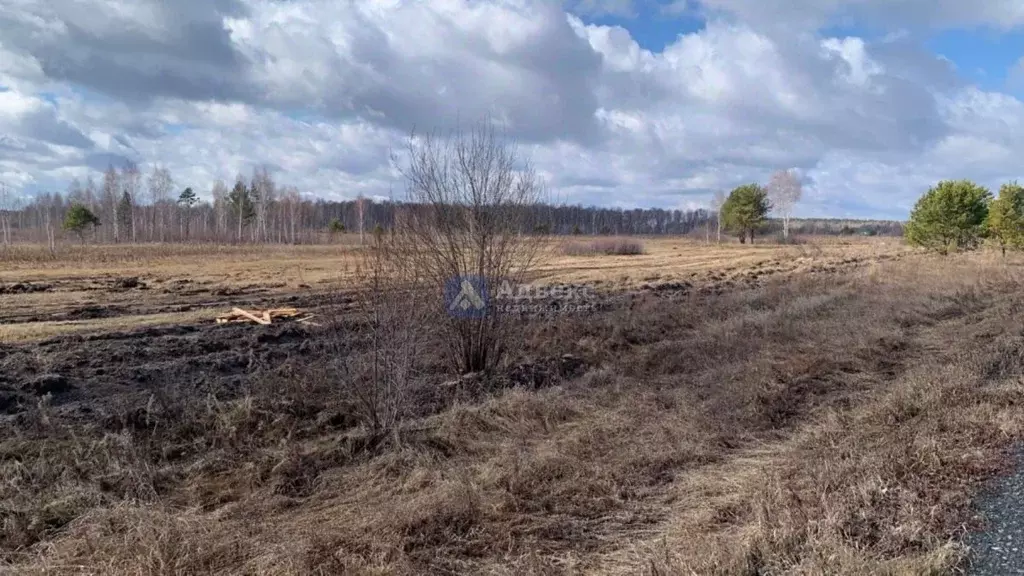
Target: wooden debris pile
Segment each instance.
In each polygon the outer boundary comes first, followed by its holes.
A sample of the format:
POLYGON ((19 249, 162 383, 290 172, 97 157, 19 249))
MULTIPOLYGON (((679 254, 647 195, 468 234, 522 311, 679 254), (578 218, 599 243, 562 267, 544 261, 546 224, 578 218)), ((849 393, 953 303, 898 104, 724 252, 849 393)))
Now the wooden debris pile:
POLYGON ((235 323, 254 323, 262 325, 271 325, 274 318, 283 319, 295 319, 296 322, 309 325, 317 326, 319 325, 310 321, 315 317, 313 315, 309 315, 299 318, 302 314, 297 308, 283 308, 252 311, 248 311, 235 306, 230 313, 222 315, 216 318, 216 324, 235 323))

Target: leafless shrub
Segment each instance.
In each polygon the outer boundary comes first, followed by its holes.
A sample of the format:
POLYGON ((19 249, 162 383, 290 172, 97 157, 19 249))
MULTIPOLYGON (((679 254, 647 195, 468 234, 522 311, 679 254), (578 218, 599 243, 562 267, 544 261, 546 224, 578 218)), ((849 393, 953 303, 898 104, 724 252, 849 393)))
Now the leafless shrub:
POLYGON ((570 242, 563 245, 562 249, 562 253, 569 256, 617 255, 643 255, 645 251, 643 243, 636 239, 619 238, 615 239, 601 239, 586 243, 578 242, 570 242))
POLYGON ((378 434, 393 430, 408 407, 409 392, 417 376, 429 321, 428 293, 424 291, 414 269, 403 266, 405 260, 396 252, 399 247, 392 236, 377 234, 357 265, 359 279, 353 301, 354 307, 335 306, 326 339, 330 357, 327 362, 331 377, 338 378, 344 394, 355 406, 364 423, 373 433, 378 434), (359 322, 358 335, 352 329, 352 321, 359 322))
MULTIPOLYGON (((489 123, 483 122, 470 131, 453 133, 444 139, 432 134, 410 137, 407 164, 402 171, 407 180, 409 203, 396 217, 395 237, 406 268, 416 271, 423 291, 439 295, 443 287, 457 301, 468 285, 497 287, 502 282, 522 283, 538 260, 546 243, 542 230, 531 225, 528 208, 542 200, 541 186, 530 163, 520 159, 514 144, 500 137, 489 123)), ((447 356, 454 368, 463 373, 487 371, 497 366, 506 352, 509 341, 508 317, 495 310, 495 301, 474 300, 473 314, 448 314, 440 317, 435 328, 443 333, 447 356)))

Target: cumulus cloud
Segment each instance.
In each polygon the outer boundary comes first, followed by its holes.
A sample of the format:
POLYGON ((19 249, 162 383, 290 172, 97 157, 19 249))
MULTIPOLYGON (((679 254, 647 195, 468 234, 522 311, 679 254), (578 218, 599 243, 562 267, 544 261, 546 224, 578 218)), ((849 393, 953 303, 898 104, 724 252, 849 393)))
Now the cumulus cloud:
POLYGON ((177 0, 0 0, 0 178, 29 190, 64 189, 66 182, 128 159, 168 165, 178 183, 206 191, 216 178, 229 180, 261 163, 274 167, 280 179, 321 197, 380 196, 401 188, 388 164, 389 153, 412 130, 447 129, 486 117, 500 125, 530 153, 557 200, 623 206, 687 207, 705 203, 713 191, 764 178, 778 168, 801 168, 809 191, 797 213, 903 217, 923 187, 942 177, 974 177, 989 185, 1017 176, 1013 159, 1023 153, 1024 104, 1010 94, 987 92, 966 83, 949 62, 924 49, 919 37, 906 29, 983 25, 1008 29, 1024 23, 1024 7, 1008 0, 971 6, 949 0, 712 0, 656 3, 663 16, 703 10, 708 24, 653 52, 624 27, 593 24, 592 16, 638 19, 640 4, 623 0, 439 0, 427 3, 392 0, 177 0), (880 24, 892 33, 880 38, 826 35, 820 26, 848 19, 880 24))
POLYGON ((149 0, 1 0, 0 5, 0 27, 5 48, 21 52, 31 59, 29 65, 38 68, 48 79, 71 83, 127 99, 143 99, 165 95, 199 99, 238 97, 241 86, 239 80, 246 66, 222 23, 225 16, 244 14, 244 6, 234 0, 177 0, 170 2, 149 0))
POLYGON ((699 4, 705 11, 729 15, 748 22, 770 23, 789 28, 811 28, 827 24, 846 24, 864 22, 889 28, 943 28, 985 26, 1006 30, 1024 26, 1024 6, 1017 0, 987 0, 983 2, 965 2, 961 0, 700 0, 699 4))

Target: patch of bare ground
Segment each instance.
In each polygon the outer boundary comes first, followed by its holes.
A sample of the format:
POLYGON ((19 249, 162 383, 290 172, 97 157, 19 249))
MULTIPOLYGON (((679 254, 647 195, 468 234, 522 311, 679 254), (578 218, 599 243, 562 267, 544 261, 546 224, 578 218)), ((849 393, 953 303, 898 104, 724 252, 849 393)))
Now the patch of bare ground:
MULTIPOLYGON (((1024 343, 1018 267, 980 259, 914 257, 822 274, 777 274, 729 291, 680 290, 673 299, 650 287, 621 295, 600 311, 524 322, 521 349, 503 374, 450 381, 439 371, 416 392, 400 429, 384 437, 367 434, 338 385, 317 372, 317 333, 296 332, 261 340, 233 327, 234 346, 208 345, 207 331, 141 336, 197 352, 205 371, 168 363, 153 379, 178 366, 184 376, 146 383, 143 393, 112 381, 106 393, 88 390, 73 361, 60 364, 74 391, 57 390, 0 421, 0 558, 13 573, 217 574, 608 574, 945 573, 959 566, 975 486, 1004 465, 1003 449, 1022 436, 1024 343), (226 358, 231 387, 216 386, 226 358)), ((18 363, 18 398, 41 392, 47 382, 23 366, 29 345, 0 348, 0 362, 18 363)))

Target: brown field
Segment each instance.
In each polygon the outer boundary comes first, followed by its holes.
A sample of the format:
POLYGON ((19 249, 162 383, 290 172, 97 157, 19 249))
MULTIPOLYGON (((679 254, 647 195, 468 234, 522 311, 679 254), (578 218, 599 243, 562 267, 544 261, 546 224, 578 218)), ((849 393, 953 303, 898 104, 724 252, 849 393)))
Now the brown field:
MULTIPOLYGON (((150 325, 207 322, 236 305, 262 308, 283 305, 309 305, 318 300, 325 289, 346 289, 358 281, 359 249, 357 238, 332 246, 209 246, 203 245, 67 246, 55 257, 50 257, 44 248, 36 246, 17 247, 8 254, 0 252, 0 293, 4 298, 0 314, 0 341, 25 341, 63 334, 98 332, 150 325)), ((539 268, 537 282, 587 283, 603 289, 614 290, 686 282, 729 289, 737 285, 748 285, 771 275, 865 266, 900 257, 906 250, 899 239, 856 239, 843 242, 817 238, 814 243, 796 246, 723 244, 710 246, 689 240, 659 238, 642 240, 647 253, 635 256, 563 256, 560 245, 571 240, 553 242, 546 259, 539 268)))
MULTIPOLYGON (((359 278, 357 246, 302 247, 106 246, 69 247, 53 259, 41 248, 19 247, 0 256, 0 572, 20 574, 945 574, 965 567, 967 531, 984 526, 971 507, 984 481, 1008 467, 1008 448, 1024 437, 1024 346, 1021 259, 979 254, 943 258, 913 252, 894 239, 810 240, 796 246, 720 244, 644 238, 644 254, 568 256, 554 244, 535 281, 598 285, 605 303, 596 311, 523 322, 506 371, 492 376, 454 379, 440 367, 417 389, 398 429, 385 437, 369 435, 336 380, 324 372, 323 330, 285 322, 268 326, 214 325, 213 318, 233 307, 295 307, 316 314, 331 293, 335 303, 359 278)), ((358 336, 359 323, 343 326, 358 336)))

